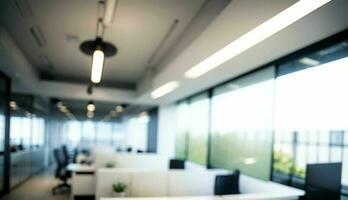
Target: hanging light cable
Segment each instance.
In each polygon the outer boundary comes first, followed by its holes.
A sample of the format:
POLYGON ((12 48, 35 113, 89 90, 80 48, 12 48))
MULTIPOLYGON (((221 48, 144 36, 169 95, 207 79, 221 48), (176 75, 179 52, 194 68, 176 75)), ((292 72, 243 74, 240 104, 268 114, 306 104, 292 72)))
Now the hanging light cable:
POLYGON ((91 81, 91 83, 97 84, 101 82, 102 75, 104 64, 105 57, 109 57, 115 55, 117 52, 117 48, 113 44, 106 42, 103 41, 104 32, 105 27, 103 23, 103 19, 105 11, 105 2, 103 1, 99 1, 99 14, 97 22, 96 33, 96 39, 83 42, 80 46, 80 50, 84 53, 92 57, 91 81))

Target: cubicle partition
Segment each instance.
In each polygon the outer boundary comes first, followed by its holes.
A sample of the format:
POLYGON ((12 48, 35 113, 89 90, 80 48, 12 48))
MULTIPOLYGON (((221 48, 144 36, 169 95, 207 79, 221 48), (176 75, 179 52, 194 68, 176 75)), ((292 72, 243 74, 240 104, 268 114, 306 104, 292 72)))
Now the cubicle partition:
POLYGON ((115 167, 120 168, 131 168, 150 169, 163 170, 168 169, 169 165, 169 160, 168 158, 164 156, 160 156, 156 154, 152 153, 132 154, 134 153, 116 153, 112 151, 96 151, 94 154, 94 159, 95 167, 97 168, 101 168, 106 167, 107 164, 111 163, 115 165, 115 167))
MULTIPOLYGON (((114 183, 121 182, 127 184, 128 188, 126 192, 129 197, 171 197, 194 196, 214 196, 214 187, 216 175, 221 175, 231 173, 230 171, 214 169, 212 170, 168 170, 164 171, 144 169, 98 169, 96 176, 96 200, 98 200, 103 197, 112 197, 112 184, 114 183)), ((303 191, 269 181, 265 181, 247 176, 241 175, 239 184, 240 186, 241 195, 231 195, 232 199, 236 198, 251 199, 276 199, 283 200, 298 199, 298 197, 304 195, 303 191)), ((228 195, 226 198, 230 198, 228 195)))

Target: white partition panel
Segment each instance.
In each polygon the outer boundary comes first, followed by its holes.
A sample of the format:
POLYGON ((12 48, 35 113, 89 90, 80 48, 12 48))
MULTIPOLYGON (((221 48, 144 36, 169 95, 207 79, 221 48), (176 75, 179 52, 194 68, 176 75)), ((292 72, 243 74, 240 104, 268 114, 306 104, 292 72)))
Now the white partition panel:
POLYGON ((126 184, 127 188, 126 192, 127 196, 130 196, 131 182, 131 173, 129 170, 105 169, 100 169, 97 171, 96 192, 96 200, 98 200, 102 197, 112 197, 112 186, 114 183, 121 182, 126 184))
POLYGON ((106 151, 99 153, 100 152, 95 153, 95 165, 97 168, 101 168, 105 167, 106 164, 111 162, 115 164, 116 168, 136 168, 143 169, 160 170, 164 170, 168 169, 169 162, 168 158, 164 156, 160 156, 156 154, 148 153, 137 154, 127 153, 105 152, 106 151))
POLYGON ((132 174, 131 185, 131 196, 134 197, 162 197, 167 196, 167 172, 163 171, 164 172, 136 172, 132 174))
POLYGON ((126 153, 122 154, 116 154, 116 167, 121 168, 138 168, 145 169, 160 170, 164 170, 168 169, 168 160, 169 159, 164 156, 160 156, 156 154, 150 154, 146 153, 142 154, 131 154, 126 153))

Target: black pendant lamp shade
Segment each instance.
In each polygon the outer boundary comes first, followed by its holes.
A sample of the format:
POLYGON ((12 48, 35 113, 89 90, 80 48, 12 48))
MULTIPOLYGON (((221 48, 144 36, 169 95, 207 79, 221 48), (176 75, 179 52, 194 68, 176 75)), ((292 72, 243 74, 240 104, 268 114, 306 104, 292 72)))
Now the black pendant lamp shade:
POLYGON ((118 51, 117 47, 110 43, 106 42, 103 41, 102 38, 98 37, 94 40, 89 40, 84 42, 80 45, 80 49, 84 54, 92 56, 95 50, 100 50, 104 52, 105 57, 110 57, 115 55, 118 51))

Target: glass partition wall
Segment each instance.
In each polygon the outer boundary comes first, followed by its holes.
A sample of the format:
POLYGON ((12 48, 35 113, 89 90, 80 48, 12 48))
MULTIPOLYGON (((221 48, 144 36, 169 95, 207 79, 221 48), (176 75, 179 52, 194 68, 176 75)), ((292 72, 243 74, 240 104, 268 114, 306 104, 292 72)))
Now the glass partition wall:
POLYGON ((296 187, 303 188, 306 165, 312 163, 343 162, 342 181, 343 193, 348 193, 348 69, 348 30, 273 62, 266 66, 248 73, 212 88, 208 89, 205 96, 194 96, 179 102, 177 106, 178 128, 176 138, 176 157, 190 160, 208 167, 231 169, 239 169, 245 174, 265 180, 271 180, 296 187), (207 155, 207 160, 202 159, 203 155, 207 155), (200 140, 201 136, 208 140, 200 140))
POLYGON ((10 80, 4 75, 0 72, 0 196, 4 193, 9 189, 9 150, 8 146, 9 134, 8 130, 9 114, 9 108, 10 80))

